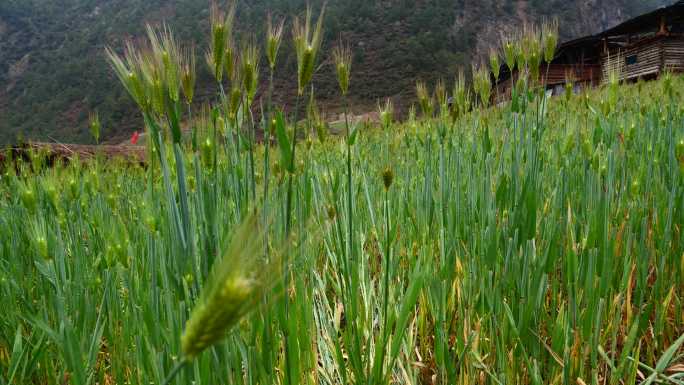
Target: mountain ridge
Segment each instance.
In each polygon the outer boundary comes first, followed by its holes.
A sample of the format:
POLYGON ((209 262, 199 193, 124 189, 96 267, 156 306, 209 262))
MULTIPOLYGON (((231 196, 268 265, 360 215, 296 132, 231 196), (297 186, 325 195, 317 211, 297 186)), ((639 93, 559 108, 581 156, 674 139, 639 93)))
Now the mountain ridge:
MULTIPOLYGON (((140 119, 132 102, 111 72, 104 57, 104 46, 120 48, 127 39, 134 39, 144 34, 144 24, 167 22, 183 42, 195 42, 202 49, 208 33, 209 0, 5 0, 0 7, 0 144, 27 139, 92 143, 86 127, 89 112, 97 109, 103 122, 103 138, 112 142, 121 140, 140 127, 140 119)), ((415 79, 433 81, 440 77, 451 78, 459 67, 467 68, 499 41, 501 35, 510 33, 524 22, 538 23, 546 19, 559 18, 562 40, 597 32, 667 2, 659 0, 580 0, 576 1, 510 0, 388 0, 338 0, 328 3, 326 22, 326 42, 321 59, 322 66, 315 76, 316 96, 327 111, 337 112, 340 104, 333 72, 328 64, 331 45, 340 37, 353 43, 354 67, 351 95, 353 104, 360 112, 373 109, 377 100, 391 96, 400 108, 412 102, 415 79)), ((237 25, 242 35, 260 34, 268 10, 278 16, 289 16, 301 13, 306 5, 305 0, 256 0, 239 3, 237 25)), ((286 32, 276 80, 276 102, 292 105, 295 90, 294 57, 289 44, 290 34, 286 32)), ((198 93, 201 99, 209 100, 215 92, 200 56, 200 50, 198 57, 200 79, 198 93)), ((320 8, 322 1, 313 1, 313 6, 320 8)))

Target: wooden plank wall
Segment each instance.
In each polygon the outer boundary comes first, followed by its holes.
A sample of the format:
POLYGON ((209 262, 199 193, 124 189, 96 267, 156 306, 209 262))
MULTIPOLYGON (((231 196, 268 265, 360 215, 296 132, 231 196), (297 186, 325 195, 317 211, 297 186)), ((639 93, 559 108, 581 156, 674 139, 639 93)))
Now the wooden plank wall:
POLYGON ((620 74, 620 80, 634 80, 641 77, 646 77, 657 76, 662 72, 667 69, 677 72, 684 72, 684 36, 680 35, 657 37, 644 42, 637 43, 633 46, 623 50, 612 50, 610 54, 602 57, 603 67, 603 83, 608 83, 611 72, 616 72, 620 74), (629 65, 626 62, 626 57, 637 55, 637 63, 629 65))
POLYGON ((607 55, 602 58, 603 66, 603 83, 609 82, 611 73, 618 73, 620 81, 635 79, 642 77, 655 76, 660 72, 662 67, 663 47, 663 40, 655 40, 648 43, 635 46, 622 50, 613 50, 607 55), (637 55, 637 60, 635 64, 627 65, 626 58, 637 55))
POLYGON ((668 39, 664 44, 664 48, 665 68, 677 72, 684 72, 684 36, 677 36, 679 37, 668 39))
POLYGON ((562 84, 566 83, 568 76, 571 76, 573 81, 576 83, 586 83, 593 84, 601 78, 601 65, 596 65, 555 64, 551 64, 548 69, 548 77, 546 77, 546 69, 542 69, 541 77, 541 81, 546 83, 549 86, 562 84))
MULTIPOLYGON (((592 87, 600 84, 601 76, 601 66, 598 64, 594 65, 584 64, 586 65, 563 64, 551 64, 549 67, 543 65, 540 71, 540 78, 538 81, 546 84, 547 88, 552 88, 555 86, 565 84, 568 76, 572 76, 573 82, 581 87, 592 87)), ((519 79, 517 70, 513 72, 513 77, 500 82, 494 87, 494 102, 498 103, 510 100, 512 85, 519 79)))

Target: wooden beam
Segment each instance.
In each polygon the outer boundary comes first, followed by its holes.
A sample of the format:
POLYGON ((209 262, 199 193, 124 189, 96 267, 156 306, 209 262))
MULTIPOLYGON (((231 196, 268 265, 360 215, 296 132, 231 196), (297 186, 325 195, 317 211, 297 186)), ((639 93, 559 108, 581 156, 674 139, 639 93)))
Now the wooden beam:
POLYGON ((657 34, 659 36, 667 36, 669 33, 669 29, 668 31, 666 20, 666 18, 663 14, 660 19, 660 25, 659 30, 657 34))

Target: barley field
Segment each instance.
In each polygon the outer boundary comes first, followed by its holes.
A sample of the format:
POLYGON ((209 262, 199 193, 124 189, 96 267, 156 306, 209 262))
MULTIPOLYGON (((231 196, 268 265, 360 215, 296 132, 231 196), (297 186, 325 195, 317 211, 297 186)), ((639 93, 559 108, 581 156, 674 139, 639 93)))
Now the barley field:
MULTIPOLYGON (((203 57, 175 40, 169 28, 149 29, 148 44, 106 53, 122 83, 139 106, 147 129, 148 163, 142 165, 102 158, 46 165, 45 153, 3 167, 0 189, 0 385, 13 384, 251 384, 684 384, 684 77, 670 74, 652 83, 620 84, 614 77, 601 88, 549 98, 535 80, 541 58, 552 53, 558 40, 552 24, 502 43, 501 55, 491 57, 491 68, 499 69, 498 60, 531 75, 518 80, 510 102, 491 107, 490 65, 474 68, 473 92, 462 74, 434 85, 417 84, 418 107, 399 122, 390 102, 381 102, 377 124, 360 124, 348 119, 340 135, 331 135, 315 104, 311 79, 315 69, 336 71, 343 97, 355 83, 349 46, 341 42, 333 52, 321 51, 322 19, 310 14, 295 20, 287 31, 279 21, 269 21, 265 42, 234 43, 234 12, 213 11, 209 51, 203 57), (274 106, 269 93, 282 40, 289 38, 291 28, 298 66, 298 106, 274 106), (216 80, 216 103, 198 107, 194 101, 195 67, 208 64, 216 80), (317 64, 331 56, 333 67, 317 64), (256 141, 261 130, 270 141, 256 141)), ((98 133, 98 119, 93 116, 93 135, 98 133)))

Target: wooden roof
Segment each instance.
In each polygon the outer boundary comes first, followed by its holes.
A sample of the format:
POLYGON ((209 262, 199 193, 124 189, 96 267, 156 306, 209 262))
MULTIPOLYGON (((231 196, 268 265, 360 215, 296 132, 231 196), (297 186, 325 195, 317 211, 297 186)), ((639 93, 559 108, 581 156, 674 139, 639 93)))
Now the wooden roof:
POLYGON ((602 38, 608 38, 622 35, 635 34, 650 29, 657 29, 661 19, 665 18, 667 24, 684 23, 684 0, 681 0, 669 6, 661 7, 649 13, 633 18, 598 34, 597 37, 602 38))
POLYGON ((556 56, 558 57, 569 50, 594 47, 606 40, 618 39, 626 35, 635 35, 647 33, 654 33, 658 31, 660 23, 664 20, 668 26, 679 26, 684 25, 684 0, 681 0, 671 5, 661 7, 649 13, 633 18, 595 35, 586 36, 566 42, 560 45, 556 56))

